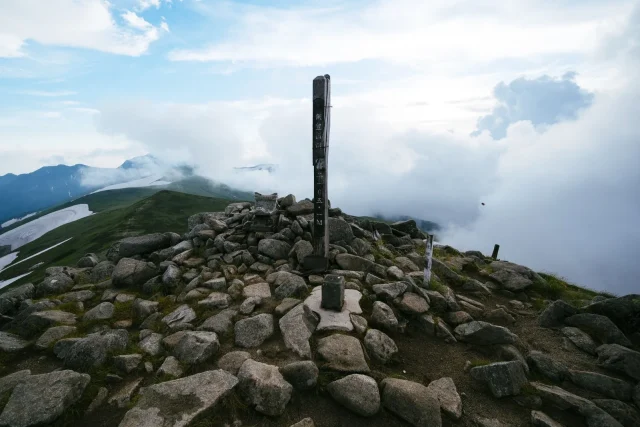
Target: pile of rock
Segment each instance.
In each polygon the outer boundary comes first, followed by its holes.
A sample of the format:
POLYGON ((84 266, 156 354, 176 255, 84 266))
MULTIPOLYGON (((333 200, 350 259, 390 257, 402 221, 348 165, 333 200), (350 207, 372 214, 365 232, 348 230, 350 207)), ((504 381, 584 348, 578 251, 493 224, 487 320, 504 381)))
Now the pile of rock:
MULTIPOLYGON (((126 238, 113 245, 104 256, 88 253, 73 267, 50 267, 42 283, 24 285, 0 294, 0 353, 19 355, 32 348, 57 361, 64 370, 42 375, 20 370, 0 379, 0 395, 11 393, 0 417, 0 424, 28 426, 51 422, 80 401, 90 381, 107 381, 109 385, 90 397, 91 404, 79 411, 85 416, 113 405, 123 409, 136 399, 119 426, 155 426, 186 425, 234 393, 258 413, 273 417, 284 414, 294 393, 320 388, 339 404, 361 417, 372 417, 385 411, 414 426, 440 426, 443 419, 464 420, 481 425, 506 425, 465 412, 454 380, 447 376, 423 383, 423 378, 401 379, 381 375, 381 367, 392 365, 401 354, 397 339, 411 329, 453 345, 483 349, 495 362, 467 368, 470 376, 497 399, 513 399, 530 408, 532 425, 556 425, 542 410, 548 405, 573 410, 587 425, 628 425, 634 418, 633 400, 638 406, 639 387, 629 380, 640 381, 640 357, 625 334, 639 312, 632 307, 637 299, 610 299, 579 309, 560 301, 550 304, 539 318, 542 327, 562 327, 563 336, 623 379, 572 369, 531 348, 508 328, 533 314, 528 294, 534 285, 546 285, 544 279, 525 267, 490 259, 477 252, 462 253, 444 246, 433 261, 432 283, 423 283, 425 236, 412 220, 390 224, 345 215, 338 208, 329 210, 330 268, 326 275, 307 275, 300 271, 304 258, 311 253, 313 203, 290 196, 279 199, 269 221, 274 230, 264 232, 263 211, 258 216, 252 203, 232 203, 222 212, 206 212, 189 217, 187 234, 161 233, 126 238), (528 379, 531 369, 560 384, 565 380, 603 397, 592 400, 528 379), (35 392, 52 386, 61 389, 44 400, 36 399, 35 392), (325 371, 337 378, 327 384, 319 380, 325 371), (282 357, 266 358, 275 348, 282 357), (94 376, 107 369, 107 378, 94 376), (183 377, 188 370, 200 373, 183 377)), ((298 425, 313 425, 313 420, 302 420, 298 425)))

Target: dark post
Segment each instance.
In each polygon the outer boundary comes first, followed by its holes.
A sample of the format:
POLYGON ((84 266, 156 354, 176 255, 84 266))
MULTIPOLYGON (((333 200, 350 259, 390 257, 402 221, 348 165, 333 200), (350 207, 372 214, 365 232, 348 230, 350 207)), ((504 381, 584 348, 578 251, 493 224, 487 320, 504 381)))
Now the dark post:
POLYGON ((312 161, 314 168, 314 195, 313 254, 305 258, 305 269, 314 272, 325 272, 328 266, 329 239, 327 222, 328 216, 328 189, 327 185, 328 177, 328 160, 330 117, 330 75, 317 76, 313 81, 312 161))
POLYGON ((497 259, 500 246, 501 245, 495 244, 494 247, 492 255, 492 257, 494 260, 497 259))

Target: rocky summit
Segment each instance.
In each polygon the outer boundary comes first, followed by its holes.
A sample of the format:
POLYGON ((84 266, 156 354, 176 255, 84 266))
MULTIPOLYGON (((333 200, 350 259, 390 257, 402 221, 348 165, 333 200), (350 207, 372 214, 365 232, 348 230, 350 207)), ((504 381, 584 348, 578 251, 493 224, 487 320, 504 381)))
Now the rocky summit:
POLYGON ((279 199, 266 232, 255 226, 265 215, 250 202, 231 203, 221 212, 202 212, 189 218, 182 235, 172 232, 124 237, 103 253, 89 253, 72 266, 48 266, 44 281, 5 288, 0 295, 0 426, 23 427, 46 425, 63 426, 165 427, 190 426, 369 426, 477 426, 482 427, 557 426, 640 427, 640 295, 615 296, 593 292, 514 263, 490 258, 477 251, 460 252, 449 246, 435 245, 430 283, 423 281, 427 236, 410 220, 391 224, 348 215, 337 208, 329 209, 329 268, 321 274, 304 271, 304 259, 313 252, 313 202, 289 196, 279 199))

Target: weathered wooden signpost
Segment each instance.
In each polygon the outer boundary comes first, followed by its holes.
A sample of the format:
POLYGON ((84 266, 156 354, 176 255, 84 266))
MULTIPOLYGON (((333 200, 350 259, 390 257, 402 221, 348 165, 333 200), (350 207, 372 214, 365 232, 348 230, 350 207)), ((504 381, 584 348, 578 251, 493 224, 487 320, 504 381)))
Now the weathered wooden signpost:
POLYGON ((425 254, 426 260, 424 272, 424 287, 428 289, 429 287, 431 276, 432 259, 433 249, 433 235, 427 235, 427 239, 425 241, 426 245, 426 249, 425 254))
POLYGON ((328 175, 328 162, 330 119, 330 76, 328 75, 318 76, 313 81, 313 117, 312 140, 312 156, 314 171, 314 191, 313 254, 305 258, 304 263, 305 270, 312 272, 323 272, 327 270, 328 266, 329 239, 328 228, 328 189, 327 185, 328 175))

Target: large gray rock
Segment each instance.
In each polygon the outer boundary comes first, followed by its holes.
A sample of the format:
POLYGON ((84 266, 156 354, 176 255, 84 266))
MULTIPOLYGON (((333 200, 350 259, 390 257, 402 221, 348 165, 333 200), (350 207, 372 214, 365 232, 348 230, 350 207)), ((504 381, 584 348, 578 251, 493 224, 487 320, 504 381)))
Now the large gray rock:
POLYGON ((492 393, 495 397, 514 396, 520 394, 522 387, 528 383, 522 364, 518 361, 508 361, 506 362, 499 362, 475 367, 470 370, 470 374, 475 379, 487 383, 492 393))
POLYGON ((350 410, 362 416, 368 417, 377 414, 380 408, 380 393, 376 381, 372 378, 368 376, 360 374, 353 374, 332 382, 327 385, 327 390, 333 399, 350 410))
POLYGON ((553 381, 560 382, 564 381, 565 378, 568 378, 569 372, 567 367, 550 356, 539 351, 533 350, 527 356, 527 362, 530 368, 538 372, 553 381))
POLYGON ((479 345, 510 344, 517 343, 518 337, 506 328, 481 321, 473 321, 468 323, 462 324, 456 327, 454 331, 456 338, 461 341, 479 345))
POLYGON ((155 301, 150 301, 138 298, 133 301, 132 307, 136 319, 141 320, 145 319, 152 314, 157 312, 159 308, 159 302, 155 301))
POLYGON ((354 235, 350 225, 344 220, 339 218, 328 218, 329 238, 331 244, 342 241, 349 243, 354 239, 354 235))
POLYGON ((31 371, 27 369, 25 370, 21 370, 0 378, 0 395, 4 395, 7 392, 12 390, 18 384, 31 375, 31 371))
POLYGON ((425 298, 415 293, 411 292, 406 292, 399 298, 394 301, 395 305, 401 311, 409 315, 419 315, 428 311, 430 307, 425 298))
POLYGON ((569 377, 570 381, 582 388, 599 393, 605 396, 615 399, 627 401, 631 401, 633 396, 633 384, 601 374, 593 372, 569 370, 569 377))
POLYGON ((219 350, 220 346, 216 332, 198 331, 185 331, 185 333, 177 344, 173 349, 173 355, 181 362, 188 365, 205 362, 219 350))
POLYGON ((4 352, 8 353, 17 352, 22 350, 28 347, 31 343, 27 341, 16 335, 6 332, 0 331, 0 353, 4 352))
POLYGON ((235 335, 235 344, 240 347, 247 348, 258 347, 267 339, 273 335, 274 331, 274 322, 273 315, 264 313, 236 322, 234 329, 235 335))
POLYGON ((503 261, 494 261, 489 265, 493 272, 490 277, 501 284, 503 288, 513 292, 523 291, 535 283, 546 285, 546 281, 538 274, 526 267, 516 264, 503 261))
POLYGON ((634 379, 640 382, 640 353, 617 344, 606 344, 597 348, 596 352, 598 356, 598 365, 607 369, 625 374, 634 379))
POLYGON ((308 390, 316 387, 319 371, 316 365, 313 361, 300 361, 290 363, 281 368, 280 371, 287 382, 289 382, 296 390, 308 390))
POLYGON ((595 355, 597 345, 589 335, 577 328, 573 327, 565 327, 560 330, 564 336, 568 338, 577 347, 588 354, 595 355))
POLYGON ((306 199, 293 204, 287 208, 288 213, 294 216, 306 215, 313 213, 314 208, 314 204, 310 200, 306 199))
POLYGON ((284 315, 279 321, 279 325, 283 338, 286 347, 300 356, 300 357, 310 359, 311 357, 311 351, 309 339, 317 327, 319 320, 304 304, 299 304, 284 315))
POLYGON ((289 244, 283 241, 278 240, 274 239, 261 239, 258 244, 258 252, 263 255, 267 256, 275 260, 288 259, 288 255, 292 248, 289 244))
POLYGON ((131 257, 137 255, 141 255, 148 254, 155 251, 169 247, 171 244, 171 240, 167 235, 159 233, 155 233, 146 235, 126 238, 120 241, 119 252, 119 257, 131 257))
POLYGON ((121 258, 112 273, 112 282, 115 287, 141 287, 144 283, 158 274, 158 272, 154 264, 136 260, 129 258, 121 258))
POLYGON ((544 401, 549 403, 562 410, 571 410, 583 416, 588 427, 622 427, 622 424, 615 420, 612 416, 589 400, 578 396, 556 386, 551 386, 536 382, 530 382, 531 385, 535 391, 544 401))
POLYGON ((347 270, 370 272, 379 277, 386 277, 386 268, 383 266, 364 258, 354 255, 346 253, 341 253, 336 256, 336 262, 342 269, 347 270))
POLYGON ((151 333, 140 340, 139 345, 140 349, 144 352, 152 356, 156 356, 162 352, 162 345, 163 335, 158 333, 151 333))
POLYGON ((388 363, 394 355, 398 353, 398 348, 394 341, 386 334, 376 329, 368 329, 364 338, 364 345, 370 357, 382 364, 388 363))
MULTIPOLYGON (((310 242, 304 240, 300 240, 295 243, 289 254, 289 258, 295 256, 295 258, 299 264, 302 264, 305 258, 313 253, 313 247, 310 242)), ((295 225, 298 222, 294 222, 295 225)))
POLYGON ((455 384, 452 378, 448 377, 444 377, 430 383, 427 388, 437 399, 443 412, 452 418, 457 420, 461 418, 462 414, 462 403, 461 398, 457 391, 455 384))
POLYGON ((218 367, 219 368, 224 370, 236 376, 240 368, 245 361, 251 358, 251 356, 248 352, 242 351, 233 351, 221 356, 217 363, 218 367))
POLYGON ((564 323, 579 328, 604 344, 619 344, 626 347, 631 347, 632 343, 609 318, 601 315, 586 313, 582 313, 566 318, 564 323))
POLYGON ((442 426, 442 421, 440 411, 440 405, 436 397, 424 385, 414 382, 400 379, 390 378, 386 378, 381 382, 382 394, 382 403, 384 407, 412 425, 416 427, 438 427, 442 426))
POLYGON ((76 265, 79 268, 92 268, 96 266, 99 262, 99 260, 96 254, 92 253, 88 253, 83 257, 79 259, 76 265))
POLYGON ((82 374, 69 370, 62 370, 40 375, 33 375, 26 378, 20 383, 16 385, 0 417, 0 426, 25 427, 52 423, 68 408, 79 400, 90 380, 90 375, 82 374))
POLYGON ((293 297, 300 297, 308 293, 309 288, 302 277, 286 271, 278 271, 267 276, 267 282, 276 286, 275 293, 276 298, 281 299, 293 297))
POLYGON ((394 282, 392 283, 386 283, 373 285, 372 289, 378 298, 384 298, 390 300, 392 300, 404 294, 407 290, 409 286, 406 282, 394 282))
POLYGON ((625 427, 635 427, 640 426, 640 414, 637 409, 621 401, 613 399, 594 399, 593 402, 599 407, 604 410, 619 422, 625 427))
POLYGON ((162 318, 162 322, 171 328, 174 328, 176 325, 188 323, 196 319, 197 316, 194 310, 187 304, 183 304, 177 308, 172 312, 166 316, 162 318))
POLYGON ((104 302, 99 304, 85 313, 83 317, 83 321, 89 322, 90 321, 103 320, 107 320, 112 318, 114 314, 115 307, 112 303, 108 302, 104 302))
POLYGON ((76 318, 75 314, 58 310, 47 310, 43 311, 38 311, 30 314, 22 323, 22 333, 25 335, 30 335, 44 330, 55 325, 72 325, 76 324, 76 318))
POLYGON ((198 306, 203 307, 210 309, 227 308, 232 303, 232 299, 230 295, 226 293, 222 292, 212 292, 204 299, 198 301, 198 306))
POLYGON ((113 359, 114 366, 121 371, 125 373, 130 373, 137 369, 141 362, 143 357, 141 354, 129 354, 116 356, 113 359))
POLYGON ((384 329, 389 330, 395 330, 398 326, 398 321, 391 307, 383 302, 379 301, 374 302, 371 316, 370 320, 372 325, 376 325, 384 329))
POLYGON ((22 301, 33 298, 35 294, 35 287, 31 282, 12 289, 7 290, 0 294, 0 315, 9 315, 19 310, 22 301))
POLYGON ((69 368, 81 371, 87 371, 92 368, 103 365, 107 360, 110 354, 116 351, 124 351, 128 344, 129 336, 127 331, 123 329, 116 329, 90 334, 85 337, 73 343, 64 355, 64 365, 69 368))
POLYGON ((325 361, 324 366, 325 368, 342 372, 357 373, 368 373, 370 370, 366 362, 360 341, 357 338, 340 334, 336 334, 323 338, 318 341, 317 350, 318 356, 325 361))
POLYGON ((609 298, 589 305, 584 308, 585 312, 603 315, 610 319, 623 331, 629 333, 640 330, 640 294, 631 294, 616 298, 609 298))
POLYGON ((233 327, 234 323, 233 321, 238 312, 237 310, 229 309, 225 309, 219 313, 206 319, 204 323, 197 329, 202 330, 215 332, 219 335, 224 336, 229 335, 233 327))
POLYGON ((92 283, 100 283, 110 279, 115 268, 115 264, 110 261, 102 261, 97 264, 91 271, 90 279, 92 283))
POLYGON ((564 326, 564 321, 565 319, 578 313, 578 310, 574 307, 561 300, 556 300, 544 309, 544 310, 540 315, 538 319, 538 323, 541 327, 552 328, 564 326))
POLYGON ((169 289, 173 289, 179 285, 181 280, 182 275, 181 271, 179 267, 170 264, 163 274, 162 279, 162 283, 169 289))
POLYGON ((49 348, 53 344, 59 340, 69 335, 76 333, 77 328, 73 326, 56 326, 48 329, 40 336, 36 342, 35 347, 38 349, 43 350, 49 348))
POLYGON ((73 279, 66 274, 59 272, 61 273, 56 273, 47 277, 38 285, 36 289, 36 293, 38 296, 53 295, 61 294, 70 290, 74 285, 73 279))
POLYGON ((215 406, 218 402, 229 394, 238 383, 238 378, 222 370, 214 370, 200 373, 180 379, 164 382, 140 389, 140 398, 134 407, 126 413, 119 427, 150 427, 187 426, 199 414, 215 406))
POLYGON ((255 406, 255 410, 266 415, 273 416, 281 415, 284 411, 291 397, 293 389, 292 385, 287 382, 279 371, 278 367, 258 362, 248 358, 243 364, 238 372, 239 390, 244 396, 251 406, 255 406))

